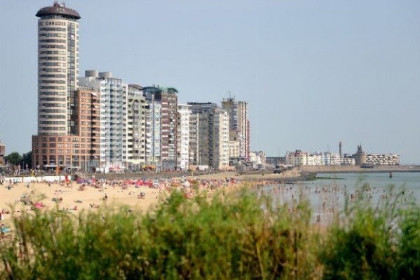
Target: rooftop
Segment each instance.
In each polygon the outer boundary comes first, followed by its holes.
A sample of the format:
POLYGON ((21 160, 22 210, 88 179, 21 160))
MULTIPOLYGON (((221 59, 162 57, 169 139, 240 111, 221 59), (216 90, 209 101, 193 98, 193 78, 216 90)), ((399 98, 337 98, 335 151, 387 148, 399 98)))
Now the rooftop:
POLYGON ((66 8, 64 3, 60 4, 56 0, 52 6, 42 8, 38 11, 36 15, 37 17, 41 17, 53 15, 60 15, 64 17, 75 19, 79 19, 81 18, 78 12, 72 9, 66 8))

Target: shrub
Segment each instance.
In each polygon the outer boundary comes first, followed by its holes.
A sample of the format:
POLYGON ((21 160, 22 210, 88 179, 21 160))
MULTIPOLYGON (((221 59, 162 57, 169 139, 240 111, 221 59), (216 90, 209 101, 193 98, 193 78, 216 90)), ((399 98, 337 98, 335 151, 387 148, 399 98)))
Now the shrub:
POLYGON ((3 244, 1 256, 7 268, 2 276, 17 279, 183 279, 187 278, 202 279, 241 279, 308 278, 313 274, 315 256, 314 246, 310 246, 311 235, 310 226, 310 213, 308 205, 304 202, 296 203, 294 212, 290 213, 287 205, 275 207, 268 197, 260 198, 245 192, 238 196, 226 198, 223 194, 216 195, 210 202, 204 193, 191 200, 186 199, 179 193, 175 192, 154 211, 143 215, 135 215, 123 209, 115 211, 107 209, 97 213, 83 212, 76 216, 56 210, 43 212, 26 213, 18 218, 14 218, 16 236, 14 241, 3 244))
POLYGON ((398 260, 395 275, 395 279, 417 279, 420 275, 420 207, 417 205, 412 205, 403 211, 402 210, 401 219, 399 225, 401 232, 398 244, 398 260))
POLYGON ((48 211, 23 212, 22 216, 13 218, 15 232, 14 239, 0 239, 0 279, 256 279, 415 279, 420 273, 420 207, 413 203, 402 204, 402 196, 390 194, 391 200, 384 200, 374 206, 365 190, 361 190, 355 203, 349 204, 348 199, 339 219, 325 229, 311 224, 311 211, 307 202, 301 198, 289 204, 275 206, 271 197, 264 196, 258 197, 254 193, 244 192, 227 195, 220 193, 209 199, 204 192, 192 199, 187 199, 180 193, 174 192, 153 211, 142 214, 124 208, 116 209, 101 208, 98 212, 80 212, 77 216, 55 209, 48 211))
MULTIPOLYGON (((339 222, 337 222, 330 227, 328 236, 324 241, 322 250, 320 252, 320 260, 324 265, 324 279, 401 279, 395 277, 397 264, 400 262, 400 258, 408 257, 412 259, 413 256, 398 256, 399 246, 401 244, 401 238, 405 238, 398 226, 403 208, 402 202, 404 198, 401 194, 394 194, 392 185, 387 195, 387 199, 380 199, 376 207, 371 200, 368 192, 371 190, 365 186, 355 192, 358 193, 357 200, 354 204, 349 206, 347 196, 344 210, 339 222)), ((413 223, 403 220, 402 224, 407 226, 409 232, 412 227, 413 223)), ((414 236, 407 236, 408 240, 413 241, 414 236)))

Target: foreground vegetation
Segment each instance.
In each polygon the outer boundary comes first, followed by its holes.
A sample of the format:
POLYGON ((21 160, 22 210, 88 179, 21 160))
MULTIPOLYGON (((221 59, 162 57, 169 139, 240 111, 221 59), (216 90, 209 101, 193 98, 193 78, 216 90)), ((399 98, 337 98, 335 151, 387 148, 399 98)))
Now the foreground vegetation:
POLYGON ((361 191, 356 203, 346 203, 342 213, 338 214, 334 223, 327 228, 314 224, 309 205, 303 198, 290 205, 273 205, 269 197, 257 197, 253 194, 245 192, 238 196, 216 195, 210 200, 203 194, 191 199, 186 199, 179 193, 175 192, 155 210, 145 214, 136 213, 128 209, 104 210, 97 212, 81 212, 76 216, 58 210, 28 213, 13 219, 14 233, 12 237, 0 240, 0 279, 256 279, 413 279, 420 275, 420 208, 415 204, 400 204, 401 196, 397 195, 375 206, 367 202, 361 191))

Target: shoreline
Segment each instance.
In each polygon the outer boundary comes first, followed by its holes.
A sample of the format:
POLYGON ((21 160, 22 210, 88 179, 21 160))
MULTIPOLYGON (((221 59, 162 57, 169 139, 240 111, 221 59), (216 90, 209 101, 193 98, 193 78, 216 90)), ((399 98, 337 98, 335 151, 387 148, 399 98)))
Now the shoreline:
POLYGON ((298 169, 302 172, 328 173, 378 173, 401 172, 420 172, 420 165, 396 165, 394 166, 376 166, 372 168, 362 168, 358 166, 300 166, 298 169))

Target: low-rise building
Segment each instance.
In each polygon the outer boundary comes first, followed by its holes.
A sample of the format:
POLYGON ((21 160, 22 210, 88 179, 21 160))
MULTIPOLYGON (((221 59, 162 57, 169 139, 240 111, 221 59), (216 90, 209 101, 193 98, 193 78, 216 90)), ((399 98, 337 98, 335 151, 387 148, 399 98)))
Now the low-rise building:
POLYGON ((296 150, 295 152, 287 152, 286 155, 286 164, 288 164, 294 166, 298 166, 307 165, 308 160, 308 156, 309 154, 300 150, 296 150))
POLYGON ((323 154, 322 152, 322 164, 325 165, 340 165, 342 164, 342 160, 339 153, 324 152, 323 154))
POLYGON ((286 163, 286 157, 272 157, 268 156, 267 158, 266 156, 266 164, 271 166, 273 167, 281 165, 285 165, 286 163))
POLYGON ((355 157, 354 155, 344 154, 344 155, 342 159, 342 165, 347 165, 354 166, 356 164, 355 157))
POLYGON ((367 154, 366 157, 366 164, 375 165, 399 165, 400 163, 400 156, 396 154, 367 154))
POLYGON ((262 151, 254 151, 256 152, 251 152, 249 153, 250 157, 249 160, 252 164, 254 168, 259 168, 266 165, 266 157, 264 152, 262 151))

